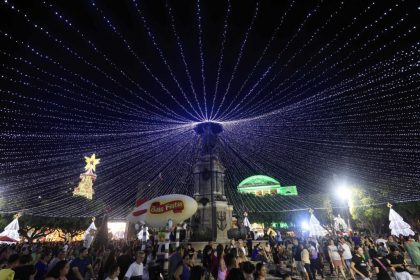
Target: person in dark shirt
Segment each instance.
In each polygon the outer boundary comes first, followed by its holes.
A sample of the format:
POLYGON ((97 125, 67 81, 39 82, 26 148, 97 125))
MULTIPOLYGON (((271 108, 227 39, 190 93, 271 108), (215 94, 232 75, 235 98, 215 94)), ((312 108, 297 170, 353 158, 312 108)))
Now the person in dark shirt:
POLYGON ((248 256, 246 257, 251 257, 252 251, 252 242, 253 240, 250 234, 248 233, 246 237, 246 245, 248 249, 248 256))
POLYGON ((394 275, 397 280, 404 279, 408 280, 412 280, 412 278, 411 274, 407 271, 406 264, 404 257, 400 254, 400 250, 399 247, 391 247, 391 252, 387 257, 387 258, 390 262, 392 267, 395 269, 394 274, 394 275))
POLYGON ((203 250, 203 256, 202 261, 204 268, 208 271, 210 271, 211 267, 211 256, 213 249, 213 243, 211 240, 205 247, 203 250))
POLYGON ((191 244, 187 244, 187 247, 185 251, 185 254, 188 254, 191 261, 192 260, 193 260, 194 255, 195 251, 191 244))
POLYGON ((357 253, 352 257, 351 268, 354 272, 354 275, 356 280, 361 279, 368 279, 371 277, 371 273, 368 270, 368 265, 366 260, 365 260, 363 248, 361 247, 356 247, 355 252, 357 253))
POLYGON ((22 255, 19 259, 19 266, 14 269, 15 273, 14 279, 24 280, 28 280, 33 279, 36 273, 36 271, 35 267, 32 263, 32 258, 30 254, 26 254, 28 255, 22 255))
POLYGON ((48 271, 48 262, 50 261, 51 257, 52 256, 48 253, 42 252, 40 258, 38 261, 35 266, 37 272, 34 279, 37 280, 43 280, 45 277, 48 271))
POLYGON ((168 260, 169 264, 167 265, 169 265, 168 269, 169 279, 174 275, 177 269, 179 264, 182 263, 183 259, 182 254, 182 249, 181 247, 177 247, 174 253, 170 256, 168 260))
POLYGON ((68 280, 83 280, 85 276, 87 271, 90 270, 91 275, 94 275, 93 269, 90 260, 87 256, 88 256, 88 249, 84 247, 80 250, 79 255, 79 257, 73 260, 70 264, 70 272, 68 276, 68 280))
POLYGON ((354 233, 354 236, 351 238, 355 246, 360 246, 361 242, 361 240, 359 236, 358 237, 357 233, 354 233))
POLYGON ((382 257, 374 250, 370 250, 369 253, 372 260, 372 264, 375 270, 377 277, 378 280, 391 280, 391 278, 387 271, 391 270, 391 267, 387 259, 382 257))
POLYGON ((118 277, 121 280, 122 280, 133 260, 129 253, 129 248, 127 247, 125 247, 123 251, 124 253, 117 258, 117 263, 120 268, 120 273, 118 277))
MULTIPOLYGON (((306 270, 302 261, 301 254, 302 250, 300 246, 299 242, 296 238, 294 241, 293 239, 293 246, 292 248, 293 258, 295 262, 297 271, 301 275, 302 279, 306 279, 306 270)), ((308 273, 310 273, 309 270, 308 273)))

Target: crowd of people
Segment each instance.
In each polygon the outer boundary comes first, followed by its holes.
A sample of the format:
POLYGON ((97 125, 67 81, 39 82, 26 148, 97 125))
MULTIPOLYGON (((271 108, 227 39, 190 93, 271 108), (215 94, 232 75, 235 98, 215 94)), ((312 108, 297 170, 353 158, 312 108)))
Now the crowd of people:
POLYGON ((374 274, 378 280, 412 280, 411 273, 420 268, 420 243, 412 238, 398 238, 391 236, 384 238, 360 237, 356 235, 350 237, 298 238, 273 238, 257 243, 250 238, 233 240, 228 244, 215 244, 211 241, 201 250, 195 250, 191 244, 182 245, 176 248, 170 247, 169 258, 165 260, 164 245, 149 239, 146 246, 142 246, 141 241, 111 241, 107 246, 86 248, 81 242, 67 243, 47 243, 8 245, 0 248, 0 280, 84 280, 88 279, 103 280, 140 280, 154 279, 199 280, 206 279, 229 280, 255 279, 264 280, 269 272, 285 279, 299 278, 307 280, 323 279, 329 277, 348 279, 370 279, 374 274), (410 257, 412 267, 410 272, 405 256, 410 257))

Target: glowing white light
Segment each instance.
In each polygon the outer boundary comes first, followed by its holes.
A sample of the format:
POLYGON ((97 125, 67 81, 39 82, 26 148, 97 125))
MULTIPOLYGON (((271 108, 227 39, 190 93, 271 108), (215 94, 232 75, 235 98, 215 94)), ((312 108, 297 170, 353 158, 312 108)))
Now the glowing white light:
POLYGON ((126 223, 124 222, 108 222, 107 224, 108 228, 108 231, 112 233, 113 237, 113 239, 124 239, 125 237, 126 223))
POLYGON ((343 183, 342 183, 336 187, 335 194, 336 192, 336 196, 342 200, 348 200, 350 198, 351 194, 351 190, 344 181, 343 183))
POLYGON ((309 226, 308 222, 304 221, 303 222, 302 220, 301 225, 302 230, 306 231, 309 230, 309 226))

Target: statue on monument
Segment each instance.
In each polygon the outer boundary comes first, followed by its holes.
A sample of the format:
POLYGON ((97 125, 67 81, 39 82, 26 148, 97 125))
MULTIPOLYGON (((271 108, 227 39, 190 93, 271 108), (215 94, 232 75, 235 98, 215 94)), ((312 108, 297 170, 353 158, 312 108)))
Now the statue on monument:
POLYGON ((201 135, 202 145, 201 153, 204 155, 208 155, 212 153, 217 143, 218 136, 216 135, 223 131, 223 128, 221 124, 210 122, 199 123, 195 128, 195 130, 197 134, 201 135))

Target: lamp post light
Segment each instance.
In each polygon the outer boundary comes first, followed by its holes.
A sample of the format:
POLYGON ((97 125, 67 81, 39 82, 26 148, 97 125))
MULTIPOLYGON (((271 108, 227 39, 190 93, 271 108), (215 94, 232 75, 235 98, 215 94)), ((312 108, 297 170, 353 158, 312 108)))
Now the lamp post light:
POLYGON ((346 183, 341 183, 336 189, 336 195, 340 200, 341 201, 345 203, 346 205, 345 210, 346 208, 347 222, 348 230, 351 230, 350 217, 350 203, 349 203, 351 198, 352 192, 350 187, 348 187, 346 183))

